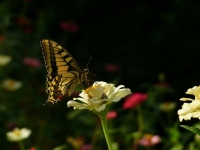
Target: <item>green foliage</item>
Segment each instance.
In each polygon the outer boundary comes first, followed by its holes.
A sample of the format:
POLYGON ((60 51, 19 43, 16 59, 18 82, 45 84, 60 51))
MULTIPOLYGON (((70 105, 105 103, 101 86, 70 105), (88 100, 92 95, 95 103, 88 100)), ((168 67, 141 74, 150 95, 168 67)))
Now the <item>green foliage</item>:
POLYGON ((200 135, 200 129, 196 127, 191 127, 184 125, 179 125, 182 127, 190 131, 199 135, 200 135))

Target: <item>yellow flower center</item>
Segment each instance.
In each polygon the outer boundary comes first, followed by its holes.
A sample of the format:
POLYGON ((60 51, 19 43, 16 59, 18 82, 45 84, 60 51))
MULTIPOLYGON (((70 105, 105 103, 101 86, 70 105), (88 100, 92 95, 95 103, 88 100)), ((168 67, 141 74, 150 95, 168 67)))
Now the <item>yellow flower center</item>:
POLYGON ((8 81, 8 86, 14 86, 16 83, 16 81, 11 79, 8 81))
POLYGON ((150 141, 153 136, 150 134, 146 134, 145 137, 145 139, 150 141))
POLYGON ((17 128, 15 128, 13 132, 15 136, 20 136, 21 134, 20 130, 17 128))
POLYGON ((98 87, 96 86, 92 86, 90 87, 85 90, 82 91, 90 98, 92 98, 92 96, 90 94, 91 91, 96 89, 98 87))
POLYGON ((90 92, 88 91, 93 90, 94 90, 99 86, 92 86, 88 88, 84 91, 90 92))

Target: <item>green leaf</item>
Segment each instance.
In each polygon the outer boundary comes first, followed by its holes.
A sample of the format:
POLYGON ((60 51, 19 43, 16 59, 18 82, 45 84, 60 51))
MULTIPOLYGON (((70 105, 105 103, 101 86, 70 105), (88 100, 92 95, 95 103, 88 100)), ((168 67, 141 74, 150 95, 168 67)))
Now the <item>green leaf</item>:
POLYGON ((179 125, 182 127, 190 131, 192 131, 192 132, 197 134, 200 135, 200 129, 195 127, 191 127, 184 125, 179 125))
POLYGON ((67 150, 67 147, 69 146, 65 145, 61 145, 59 146, 54 148, 53 150, 67 150))

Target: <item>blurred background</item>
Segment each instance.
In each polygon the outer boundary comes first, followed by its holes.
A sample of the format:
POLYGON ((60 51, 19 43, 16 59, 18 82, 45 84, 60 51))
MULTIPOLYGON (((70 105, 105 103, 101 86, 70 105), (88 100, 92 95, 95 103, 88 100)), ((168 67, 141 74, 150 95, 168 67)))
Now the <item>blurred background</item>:
POLYGON ((200 68, 199 58, 200 54, 200 44, 199 40, 200 36, 200 16, 199 1, 192 1, 176 0, 162 1, 154 0, 150 1, 140 0, 125 1, 119 0, 103 0, 99 1, 81 0, 56 0, 43 1, 35 0, 4 0, 0 5, 0 109, 0 149, 5 150, 20 149, 16 143, 10 143, 6 138, 6 133, 17 127, 21 128, 25 127, 33 130, 30 138, 25 140, 24 142, 27 149, 33 148, 43 150, 47 150, 52 149, 61 145, 60 149, 82 149, 81 146, 86 145, 90 145, 90 149, 97 150, 106 149, 106 144, 98 118, 89 111, 75 111, 71 108, 67 108, 66 102, 79 94, 82 88, 78 87, 70 98, 64 97, 62 101, 54 105, 50 104, 42 105, 47 101, 46 86, 46 76, 47 74, 40 45, 41 39, 50 39, 59 43, 69 51, 78 63, 81 69, 85 68, 91 56, 92 58, 89 64, 90 73, 89 78, 95 81, 104 81, 118 85, 125 85, 125 87, 130 88, 133 93, 138 92, 147 94, 149 98, 138 106, 127 110, 122 108, 124 100, 112 105, 111 109, 115 110, 119 115, 110 122, 113 129, 112 133, 113 139, 117 144, 118 149, 137 149, 142 150, 148 148, 143 145, 138 144, 137 148, 134 147, 135 143, 134 139, 140 139, 133 134, 138 131, 139 123, 136 116, 142 115, 144 126, 141 135, 149 134, 161 136, 162 141, 158 145, 147 147, 168 150, 174 148, 178 145, 183 149, 193 144, 195 148, 194 135, 183 129, 179 129, 179 124, 177 110, 181 108, 182 103, 178 99, 184 97, 187 89, 199 84, 200 68), (169 104, 174 103, 176 107, 167 112, 160 109, 160 104, 169 104), (81 145, 77 148, 73 143, 81 145))

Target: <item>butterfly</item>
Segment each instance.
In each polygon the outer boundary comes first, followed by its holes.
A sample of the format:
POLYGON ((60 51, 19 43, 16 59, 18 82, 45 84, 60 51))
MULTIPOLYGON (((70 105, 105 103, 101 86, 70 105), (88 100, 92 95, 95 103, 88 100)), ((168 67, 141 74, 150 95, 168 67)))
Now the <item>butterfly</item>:
POLYGON ((59 44, 51 40, 45 39, 44 39, 40 42, 43 54, 45 64, 47 72, 48 73, 46 77, 46 83, 47 87, 46 88, 46 92, 49 94, 47 102, 52 102, 53 104, 62 99, 66 92, 66 96, 70 96, 73 92, 75 88, 79 83, 84 90, 84 87, 82 83, 82 82, 87 80, 87 74, 89 73, 89 69, 87 68, 81 71, 77 63, 70 53, 64 48, 59 44))

